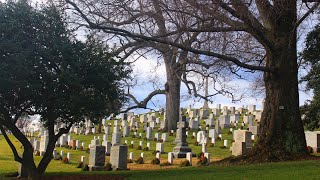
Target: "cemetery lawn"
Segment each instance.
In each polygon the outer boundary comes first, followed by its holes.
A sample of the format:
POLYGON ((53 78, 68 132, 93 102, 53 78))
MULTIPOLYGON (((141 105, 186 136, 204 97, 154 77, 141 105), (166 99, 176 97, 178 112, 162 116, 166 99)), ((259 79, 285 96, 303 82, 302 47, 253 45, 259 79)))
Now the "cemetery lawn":
MULTIPOLYGON (((146 164, 141 165, 131 164, 131 167, 135 166, 140 167, 141 170, 134 170, 134 168, 129 171, 120 171, 90 172, 84 172, 76 168, 76 166, 81 155, 85 155, 85 152, 73 150, 68 150, 65 148, 61 148, 66 152, 70 151, 75 159, 71 164, 64 164, 60 161, 52 160, 45 174, 47 177, 58 176, 56 175, 70 177, 70 175, 87 175, 98 174, 102 175, 105 174, 115 176, 122 176, 126 179, 199 179, 212 179, 216 178, 223 179, 301 179, 305 178, 314 179, 320 179, 320 174, 318 168, 320 165, 320 161, 315 160, 311 161, 299 161, 275 163, 258 164, 237 166, 221 166, 217 165, 205 167, 189 167, 169 169, 165 169, 165 166, 146 164), (149 170, 151 169, 156 169, 158 170, 149 170), (145 169, 146 167, 150 169, 145 169)), ((2 136, 0 136, 0 179, 4 178, 5 174, 11 173, 17 171, 17 163, 13 159, 11 150, 2 136)), ((22 152, 17 141, 11 136, 10 136, 19 151, 22 152)), ((35 158, 38 163, 41 157, 35 157, 35 158)), ((80 138, 84 140, 87 138, 92 139, 85 136, 80 138)), ((225 155, 220 154, 220 157, 225 155)))
POLYGON ((291 162, 272 163, 248 165, 236 166, 218 166, 196 167, 186 167, 177 169, 173 169, 150 171, 123 171, 87 172, 79 172, 47 173, 46 172, 45 177, 49 179, 59 176, 59 180, 64 180, 64 178, 71 180, 76 179, 80 176, 83 177, 83 175, 87 179, 91 179, 92 175, 96 175, 100 179, 110 178, 111 179, 117 179, 122 177, 129 180, 140 179, 171 179, 175 180, 179 179, 190 180, 194 179, 198 180, 207 179, 267 179, 302 179, 306 178, 311 179, 319 179, 320 177, 319 171, 317 167, 320 165, 320 161, 295 161, 291 162), (71 178, 72 175, 75 178, 71 178))

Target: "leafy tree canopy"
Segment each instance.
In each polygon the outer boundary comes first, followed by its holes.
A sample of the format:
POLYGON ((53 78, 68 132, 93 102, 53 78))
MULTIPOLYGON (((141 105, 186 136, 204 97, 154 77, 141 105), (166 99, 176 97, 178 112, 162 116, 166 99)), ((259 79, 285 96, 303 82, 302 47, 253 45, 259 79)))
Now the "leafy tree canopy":
POLYGON ((317 25, 313 31, 308 34, 306 41, 306 47, 303 52, 302 56, 304 60, 307 64, 311 66, 310 70, 306 76, 302 78, 302 80, 307 82, 307 87, 310 91, 312 89, 314 93, 314 95, 313 99, 301 107, 301 110, 304 115, 303 121, 305 126, 310 130, 313 130, 320 127, 320 25, 317 25))
POLYGON ((11 131, 24 147, 24 152, 21 158, 7 136, 5 137, 13 151, 16 160, 28 168, 29 175, 42 174, 51 160, 52 153, 56 141, 62 134, 68 132, 72 124, 83 121, 85 116, 93 120, 107 116, 111 113, 118 112, 124 99, 121 81, 129 77, 130 69, 128 65, 110 56, 106 45, 90 36, 86 42, 76 40, 73 33, 68 29, 63 14, 54 5, 38 8, 31 7, 26 1, 0 3, 0 125, 0 129, 5 135, 4 128, 11 131), (42 123, 49 129, 49 143, 43 158, 37 167, 33 160, 33 147, 16 125, 17 120, 25 113, 30 114, 40 114, 42 123), (54 133, 54 123, 65 122, 67 126, 54 133))

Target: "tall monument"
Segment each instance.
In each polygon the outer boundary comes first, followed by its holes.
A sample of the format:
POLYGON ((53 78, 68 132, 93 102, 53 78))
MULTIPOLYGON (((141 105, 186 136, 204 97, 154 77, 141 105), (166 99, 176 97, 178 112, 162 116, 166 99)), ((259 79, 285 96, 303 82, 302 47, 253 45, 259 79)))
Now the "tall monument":
MULTIPOLYGON (((208 93, 208 78, 210 77, 206 76, 205 79, 205 88, 204 86, 205 90, 205 97, 207 98, 209 94, 208 93)), ((205 99, 204 104, 202 108, 205 109, 209 109, 208 101, 209 100, 205 99)))

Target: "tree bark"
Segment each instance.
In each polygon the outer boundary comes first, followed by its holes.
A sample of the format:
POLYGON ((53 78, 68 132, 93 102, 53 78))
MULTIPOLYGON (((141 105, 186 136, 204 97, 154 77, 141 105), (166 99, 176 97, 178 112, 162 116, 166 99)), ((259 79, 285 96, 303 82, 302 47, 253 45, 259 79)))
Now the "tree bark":
POLYGON ((33 148, 28 146, 24 146, 24 151, 22 155, 23 161, 22 165, 25 167, 26 167, 28 174, 28 179, 33 179, 33 178, 38 176, 39 174, 37 170, 36 166, 34 162, 33 153, 33 148))
POLYGON ((181 82, 178 76, 174 67, 176 66, 172 65, 168 65, 166 64, 167 77, 167 81, 165 86, 166 98, 166 124, 167 128, 164 129, 168 131, 169 132, 172 130, 176 130, 177 128, 177 122, 179 121, 180 103, 180 90, 181 82))
POLYGON ((306 144, 304 131, 299 108, 298 75, 297 54, 296 39, 297 33, 294 26, 296 21, 296 2, 292 1, 286 3, 287 9, 281 12, 283 17, 276 20, 275 25, 272 29, 273 34, 272 39, 274 43, 274 49, 266 49, 267 55, 267 66, 276 68, 276 72, 264 72, 264 79, 266 91, 266 99, 261 121, 261 135, 256 145, 255 145, 253 153, 257 154, 256 158, 262 158, 265 160, 276 161, 288 159, 292 158, 292 154, 306 155, 306 144))

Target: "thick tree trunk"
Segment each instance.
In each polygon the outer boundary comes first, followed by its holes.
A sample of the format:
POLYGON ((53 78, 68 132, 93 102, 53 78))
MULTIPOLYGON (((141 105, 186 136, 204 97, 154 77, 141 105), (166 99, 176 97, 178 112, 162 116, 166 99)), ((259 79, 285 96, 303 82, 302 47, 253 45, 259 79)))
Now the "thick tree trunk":
POLYGON ((38 173, 41 175, 44 173, 49 164, 53 158, 53 155, 52 154, 55 147, 56 140, 49 140, 49 143, 48 143, 46 151, 37 168, 38 173))
POLYGON ((275 23, 274 34, 272 38, 274 43, 274 49, 267 49, 267 66, 276 68, 276 72, 265 72, 264 77, 266 92, 266 99, 261 121, 261 134, 253 152, 257 155, 256 158, 263 158, 262 161, 275 161, 288 159, 292 158, 292 154, 305 155, 306 153, 306 144, 304 131, 299 109, 298 75, 296 37, 296 31, 294 26, 296 21, 296 3, 291 1, 292 2, 285 5, 289 8, 282 12, 283 17, 275 23))
POLYGON ((165 86, 166 94, 166 122, 167 128, 164 129, 168 131, 175 130, 177 129, 177 122, 179 121, 180 103, 180 90, 181 82, 179 78, 178 78, 173 66, 168 67, 167 65, 167 82, 165 86))
POLYGON ((24 151, 22 157, 23 161, 22 166, 24 166, 27 170, 28 175, 27 173, 29 179, 32 179, 40 174, 38 172, 36 166, 34 162, 33 153, 33 148, 28 147, 24 146, 24 151))
POLYGON ((276 62, 278 69, 276 73, 265 73, 266 99, 261 121, 261 131, 262 133, 256 146, 257 153, 267 155, 269 157, 263 157, 272 160, 280 160, 289 156, 293 153, 304 154, 306 153, 306 145, 304 131, 299 109, 298 79, 297 74, 296 50, 294 49, 287 50, 282 49, 268 57, 270 61, 276 62))

